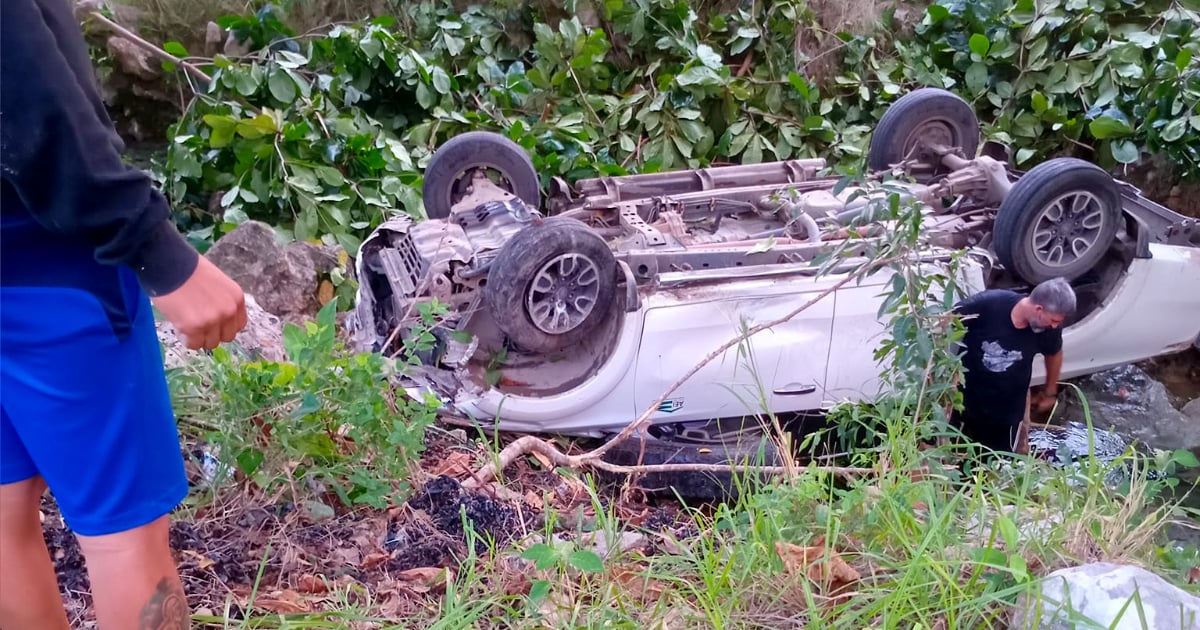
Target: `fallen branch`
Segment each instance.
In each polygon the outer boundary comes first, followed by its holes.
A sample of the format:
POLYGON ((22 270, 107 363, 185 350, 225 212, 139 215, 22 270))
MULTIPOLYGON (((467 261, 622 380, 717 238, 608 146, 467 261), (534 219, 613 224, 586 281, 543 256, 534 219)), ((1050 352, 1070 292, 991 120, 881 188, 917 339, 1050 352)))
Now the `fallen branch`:
POLYGON ((735 73, 735 77, 743 77, 749 71, 753 58, 753 49, 749 49, 743 61, 738 69, 735 73))
MULTIPOLYGON (((486 466, 475 472, 461 484, 468 490, 479 489, 494 479, 498 472, 520 458, 533 453, 542 454, 553 466, 576 469, 586 465, 609 472, 624 474, 637 473, 641 474, 675 472, 758 472, 766 474, 786 474, 794 472, 794 468, 745 464, 702 464, 698 463, 643 465, 631 466, 614 464, 598 459, 595 450, 578 455, 567 455, 551 444, 535 436, 523 436, 505 447, 496 457, 492 465, 486 466)), ((860 475, 871 474, 876 471, 870 468, 830 466, 812 466, 802 470, 843 475, 860 475)))
POLYGON ((167 52, 160 47, 156 46, 124 27, 111 20, 98 11, 92 11, 89 15, 118 34, 128 39, 138 46, 158 57, 175 64, 207 84, 211 82, 212 78, 193 64, 187 62, 167 52))
MULTIPOLYGON (((749 470, 769 472, 789 472, 780 467, 691 464, 677 464, 618 466, 601 460, 606 453, 644 428, 661 403, 705 366, 744 340, 758 333, 787 322, 866 272, 884 267, 899 259, 892 257, 863 265, 855 273, 851 273, 797 308, 776 319, 755 325, 713 350, 649 404, 641 415, 610 440, 595 449, 579 455, 568 456, 535 435, 522 437, 505 447, 493 462, 475 472, 473 478, 464 483, 464 487, 475 488, 495 478, 501 470, 520 457, 535 452, 545 456, 557 466, 575 469, 587 466, 618 473, 683 472, 739 470, 749 470)), ((871 469, 843 469, 860 473, 871 469)))

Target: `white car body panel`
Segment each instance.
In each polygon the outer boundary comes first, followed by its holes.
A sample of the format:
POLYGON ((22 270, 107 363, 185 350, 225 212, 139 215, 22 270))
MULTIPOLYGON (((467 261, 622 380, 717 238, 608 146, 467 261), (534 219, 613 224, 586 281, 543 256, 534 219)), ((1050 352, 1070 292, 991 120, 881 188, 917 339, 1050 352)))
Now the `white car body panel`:
MULTIPOLYGON (((750 327, 781 318, 812 300, 812 304, 786 322, 755 334, 711 361, 668 396, 651 420, 687 421, 828 408, 834 400, 863 398, 863 391, 880 392, 879 366, 872 355, 886 332, 877 317, 884 288, 890 281, 890 272, 879 272, 861 282, 852 281, 818 300, 819 295, 845 278, 838 273, 816 278, 795 274, 779 277, 751 277, 694 288, 658 289, 646 296, 639 309, 627 314, 613 353, 594 376, 572 390, 544 397, 504 394, 493 388, 455 398, 456 411, 485 424, 499 417, 507 430, 587 435, 598 435, 618 431, 646 411, 654 401, 703 359, 750 327)), ((980 266, 965 262, 960 283, 975 291, 984 285, 980 266)), ((698 273, 662 274, 666 285, 698 273)))
MULTIPOLYGON (((1200 249, 1151 243, 1149 247, 1152 257, 1134 259, 1116 287, 1101 307, 1063 331, 1064 361, 1060 380, 1069 379, 1152 357, 1185 350, 1200 337, 1200 249)), ((1034 385, 1044 384, 1046 376, 1043 361, 1035 361, 1032 379, 1034 385)))
MULTIPOLYGON (((456 411, 485 424, 499 417, 507 430, 601 436, 624 428, 700 360, 737 336, 743 328, 776 319, 798 308, 843 277, 834 274, 817 279, 796 276, 777 278, 747 278, 691 289, 657 290, 645 296, 638 310, 627 313, 612 355, 592 377, 576 388, 544 398, 506 394, 494 389, 456 398, 456 411)), ((877 315, 891 274, 881 272, 859 283, 851 282, 810 306, 788 322, 750 337, 747 343, 730 348, 683 383, 651 416, 652 420, 688 421, 776 412, 821 410, 838 401, 870 399, 884 393, 874 352, 890 332, 877 315), (749 356, 758 377, 750 371, 749 356)), ((1150 244, 1152 259, 1135 258, 1102 307, 1064 330, 1063 380, 1154 356, 1184 350, 1200 336, 1200 248, 1150 244)), ((967 264, 961 283, 972 292, 984 286, 979 266, 967 264)), ((1045 382, 1044 363, 1037 359, 1032 385, 1045 382)), ((665 285, 688 276, 682 273, 663 275, 665 285)))

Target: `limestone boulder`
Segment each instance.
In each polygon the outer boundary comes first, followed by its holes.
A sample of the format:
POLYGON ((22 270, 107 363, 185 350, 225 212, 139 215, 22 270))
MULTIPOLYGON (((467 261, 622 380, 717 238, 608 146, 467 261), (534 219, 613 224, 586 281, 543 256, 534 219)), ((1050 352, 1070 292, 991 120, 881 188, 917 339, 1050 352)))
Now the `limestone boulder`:
POLYGON ((1093 563, 1059 570, 1045 577, 1033 593, 1019 597, 1009 625, 1012 630, 1071 630, 1087 628, 1102 628, 1114 630, 1192 630, 1200 628, 1200 599, 1154 574, 1136 566, 1107 563, 1093 563))
MULTIPOLYGON (((283 342, 283 323, 280 318, 263 310, 252 295, 246 295, 247 325, 239 332, 234 341, 238 355, 251 360, 283 361, 287 359, 285 348, 283 342)), ((158 337, 164 353, 164 364, 169 369, 185 365, 190 358, 196 356, 201 352, 189 349, 179 337, 174 327, 169 321, 161 320, 157 324, 158 337)))
POLYGON ((322 274, 327 274, 338 265, 339 252, 337 248, 302 242, 281 243, 274 229, 266 223, 249 220, 222 237, 206 252, 206 257, 239 284, 245 292, 253 296, 265 311, 289 321, 301 321, 313 318, 320 309, 319 285, 322 274))

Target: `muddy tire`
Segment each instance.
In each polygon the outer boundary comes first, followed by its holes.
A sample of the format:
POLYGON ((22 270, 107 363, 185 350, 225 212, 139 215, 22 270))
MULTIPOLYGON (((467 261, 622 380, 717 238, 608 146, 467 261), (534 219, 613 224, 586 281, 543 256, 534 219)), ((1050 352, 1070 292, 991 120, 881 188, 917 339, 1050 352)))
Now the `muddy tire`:
MULTIPOLYGON (((747 440, 735 447, 707 446, 663 440, 647 435, 641 435, 629 439, 613 447, 603 458, 607 463, 626 466, 676 464, 700 464, 713 466, 714 470, 699 472, 663 472, 639 474, 634 477, 636 487, 650 495, 675 496, 685 499, 714 500, 736 500, 750 479, 757 483, 769 483, 770 475, 749 471, 736 473, 719 468, 743 464, 775 466, 782 465, 782 460, 773 441, 764 435, 760 440, 747 440)), ((628 481, 626 475, 610 474, 601 475, 617 483, 628 481)))
MULTIPOLYGON (((922 139, 961 149, 963 158, 971 159, 976 156, 980 140, 979 122, 972 106, 962 98, 951 92, 937 88, 921 88, 905 94, 888 107, 872 134, 868 156, 868 168, 873 171, 889 170, 890 165, 903 161, 922 139)), ((926 152, 913 155, 935 165, 940 163, 936 154, 926 152)))
POLYGON ((428 219, 439 219, 449 216, 451 208, 465 192, 472 170, 480 168, 494 170, 499 177, 498 185, 512 193, 534 208, 540 207, 540 192, 539 179, 531 159, 522 147, 506 137, 493 132, 475 131, 456 135, 438 148, 434 153, 426 170, 423 185, 423 199, 428 219))
POLYGON ((997 211, 993 236, 996 253, 1002 264, 1028 283, 1035 284, 1056 277, 1073 280, 1091 270, 1105 255, 1117 233, 1122 214, 1120 197, 1116 184, 1109 174, 1094 164, 1074 158, 1056 158, 1039 164, 1030 170, 1013 186, 997 211))
POLYGON ((554 352, 582 342, 595 332, 616 305, 617 262, 607 243, 580 221, 563 217, 552 217, 529 225, 506 243, 492 264, 483 292, 491 314, 497 325, 518 349, 538 353, 554 352))

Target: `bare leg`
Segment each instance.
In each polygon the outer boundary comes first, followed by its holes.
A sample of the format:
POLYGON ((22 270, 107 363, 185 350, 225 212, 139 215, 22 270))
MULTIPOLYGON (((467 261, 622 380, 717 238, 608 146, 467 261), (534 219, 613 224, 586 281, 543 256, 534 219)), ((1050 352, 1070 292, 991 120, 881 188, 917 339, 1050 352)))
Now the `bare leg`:
POLYGON ((101 630, 187 630, 190 626, 190 615, 186 599, 168 541, 169 517, 163 517, 147 525, 121 533, 95 537, 78 537, 88 565, 97 617, 101 630))
POLYGON ((43 629, 66 630, 70 628, 59 592, 54 568, 44 541, 39 513, 40 499, 47 485, 39 476, 30 479, 0 486, 0 626, 6 630, 43 629))

